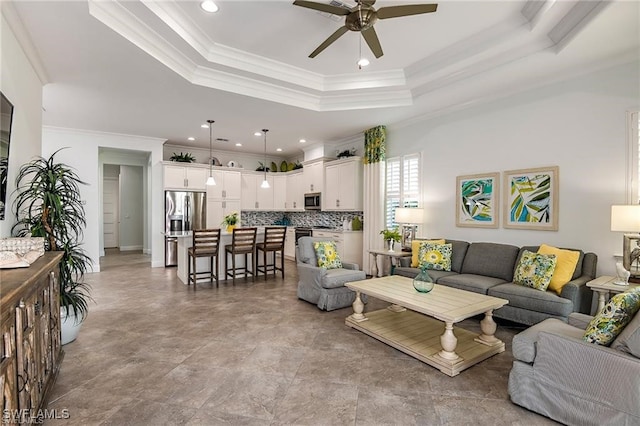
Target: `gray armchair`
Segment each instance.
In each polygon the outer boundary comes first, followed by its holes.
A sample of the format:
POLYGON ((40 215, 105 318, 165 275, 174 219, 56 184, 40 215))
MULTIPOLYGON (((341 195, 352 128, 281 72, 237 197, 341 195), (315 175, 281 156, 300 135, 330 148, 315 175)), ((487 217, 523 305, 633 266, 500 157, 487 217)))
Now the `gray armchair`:
POLYGON ((568 318, 568 324, 556 319, 547 319, 516 335, 512 340, 513 367, 510 373, 508 389, 512 402, 568 425, 640 425, 640 359, 636 355, 640 354, 640 312, 609 347, 586 342, 582 338, 584 331, 592 317, 573 312, 568 318))
POLYGON ((355 292, 344 286, 345 283, 366 279, 366 274, 359 270, 359 265, 342 261, 343 268, 335 269, 327 269, 318 267, 313 243, 317 241, 327 241, 327 238, 313 237, 302 237, 298 240, 297 253, 297 267, 299 279, 297 293, 298 298, 315 304, 320 309, 329 311, 350 306, 355 299, 355 292))

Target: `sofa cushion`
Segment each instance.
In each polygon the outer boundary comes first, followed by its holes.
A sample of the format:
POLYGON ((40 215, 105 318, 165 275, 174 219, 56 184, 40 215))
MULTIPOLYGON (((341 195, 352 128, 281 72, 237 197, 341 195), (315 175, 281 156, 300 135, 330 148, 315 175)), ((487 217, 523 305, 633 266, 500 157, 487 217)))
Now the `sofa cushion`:
POLYGON ((418 257, 419 263, 418 267, 433 270, 451 271, 451 265, 452 245, 450 244, 423 243, 419 247, 419 252, 418 257))
POLYGON ((499 278, 506 282, 512 281, 513 277, 515 263, 519 252, 519 248, 515 246, 504 244, 479 242, 481 243, 471 243, 468 248, 461 270, 461 274, 469 274, 482 275, 490 277, 499 278))
MULTIPOLYGON (((579 257, 575 269, 571 278, 572 281, 576 279, 583 275, 583 271, 584 253, 582 250, 570 248, 562 248, 560 249, 575 251, 579 253, 579 257)), ((524 246, 520 248, 520 252, 519 257, 524 250, 528 250, 533 252, 537 252, 540 248, 540 246, 524 246)))
POLYGON ((582 339, 583 330, 572 326, 564 322, 554 318, 550 318, 532 326, 513 337, 512 344, 512 353, 514 358, 523 362, 532 363, 535 359, 537 342, 539 333, 543 331, 578 339, 582 339))
MULTIPOLYGON (((421 270, 419 268, 401 267, 394 267, 394 275, 404 276, 410 278, 415 278, 421 270)), ((455 272, 451 271, 445 271, 429 270, 428 272, 432 279, 436 282, 442 277, 454 275, 459 275, 455 272)))
POLYGON ((313 244, 317 260, 317 266, 322 267, 328 269, 333 269, 342 268, 342 263, 339 256, 335 242, 331 241, 323 241, 321 242, 314 242, 313 244))
POLYGON ((570 313, 574 311, 572 301, 561 297, 552 292, 546 291, 544 292, 512 283, 506 283, 495 286, 489 289, 488 295, 509 300, 508 306, 543 313, 554 316, 567 317, 570 313))
POLYGON ((556 267, 557 261, 556 255, 551 255, 535 253, 528 251, 524 251, 516 268, 514 275, 514 283, 545 292, 550 283, 556 267))
POLYGON ((625 352, 633 355, 636 357, 640 358, 640 313, 637 313, 631 321, 616 338, 611 345, 611 348, 625 352))
POLYGON ((321 284, 323 288, 329 289, 336 288, 344 286, 345 283, 350 282, 364 280, 366 279, 366 275, 364 271, 345 269, 329 269, 326 274, 323 278, 321 284))
POLYGON ((442 239, 428 240, 418 239, 414 239, 411 244, 412 255, 411 260, 411 264, 410 266, 415 268, 419 266, 419 252, 420 246, 426 243, 439 244, 444 244, 446 240, 442 239))
POLYGON ((559 296, 561 293, 562 287, 571 280, 575 271, 577 263, 580 257, 580 253, 577 251, 561 249, 544 244, 539 247, 538 253, 543 254, 555 255, 557 259, 557 263, 549 284, 549 290, 555 291, 559 296))
POLYGON ((458 240, 445 240, 446 243, 452 245, 451 270, 455 272, 459 273, 461 272, 463 263, 469 246, 469 242, 458 240))
POLYGON ((628 323, 629 324, 640 308, 640 287, 636 289, 613 296, 600 312, 592 319, 584 333, 584 340, 591 343, 607 346, 617 337, 628 323))
MULTIPOLYGON (((453 275, 448 275, 435 280, 437 283, 464 290, 483 294, 487 294, 488 289, 499 284, 504 283, 503 279, 486 276, 471 274, 455 274, 453 275)), ((430 275, 431 271, 429 271, 430 275)))

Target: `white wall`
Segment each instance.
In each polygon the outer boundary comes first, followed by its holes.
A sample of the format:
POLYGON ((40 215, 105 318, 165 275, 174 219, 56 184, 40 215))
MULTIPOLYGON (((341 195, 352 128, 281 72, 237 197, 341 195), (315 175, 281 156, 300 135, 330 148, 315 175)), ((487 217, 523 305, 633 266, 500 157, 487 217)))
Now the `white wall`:
POLYGON ((11 228, 15 222, 15 215, 13 211, 13 205, 16 176, 21 165, 28 162, 41 153, 42 136, 42 83, 17 40, 3 14, 0 27, 0 49, 2 56, 0 63, 0 89, 14 106, 11 138, 10 145, 7 190, 8 197, 6 205, 5 219, 0 221, 0 237, 7 237, 11 235, 11 228))
POLYGON ((610 205, 625 203, 625 174, 626 154, 625 123, 627 111, 640 108, 640 68, 638 62, 591 74, 510 97, 488 105, 405 127, 389 127, 387 157, 422 151, 423 160, 425 223, 418 231, 423 236, 510 243, 517 245, 547 243, 564 247, 580 248, 598 254, 598 274, 614 274, 614 255, 622 252, 622 234, 610 232, 610 205), (559 228, 558 232, 503 229, 457 228, 455 224, 455 190, 456 176, 476 173, 495 172, 553 165, 559 166, 559 228))
POLYGON ((142 250, 144 238, 143 231, 144 222, 143 199, 143 168, 136 166, 126 166, 122 165, 120 169, 120 239, 119 237, 120 250, 142 250))
POLYGON ((102 189, 102 165, 99 158, 100 148, 110 148, 118 150, 133 150, 149 154, 150 169, 146 172, 150 176, 151 184, 147 190, 150 216, 145 226, 150 243, 152 267, 164 266, 163 230, 164 226, 163 218, 162 157, 162 139, 68 129, 56 128, 44 126, 43 131, 42 149, 44 157, 61 148, 70 147, 59 152, 56 157, 57 160, 75 168, 78 174, 88 185, 81 188, 81 195, 86 204, 87 228, 84 234, 84 247, 93 262, 93 271, 99 271, 100 242, 102 238, 102 203, 101 199, 102 189))

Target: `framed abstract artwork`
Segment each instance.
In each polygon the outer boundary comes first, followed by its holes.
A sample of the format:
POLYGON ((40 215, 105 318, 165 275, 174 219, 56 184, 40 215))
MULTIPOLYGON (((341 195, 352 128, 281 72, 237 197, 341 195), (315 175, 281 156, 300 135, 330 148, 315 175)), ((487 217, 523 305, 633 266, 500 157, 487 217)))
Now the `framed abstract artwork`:
POLYGON ((456 226, 461 227, 474 227, 497 228, 499 223, 499 183, 500 177, 499 173, 488 173, 486 174, 479 174, 462 176, 458 176, 456 180, 456 226))
POLYGON ((504 228, 558 231, 558 214, 559 168, 555 166, 547 167, 530 169, 514 170, 504 172, 504 228))

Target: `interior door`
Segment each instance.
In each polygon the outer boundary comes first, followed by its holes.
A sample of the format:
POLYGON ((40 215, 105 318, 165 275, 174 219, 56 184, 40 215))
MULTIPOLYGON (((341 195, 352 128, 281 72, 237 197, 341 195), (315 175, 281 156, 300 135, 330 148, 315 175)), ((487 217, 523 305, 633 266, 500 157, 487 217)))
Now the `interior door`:
POLYGON ((104 243, 104 248, 111 248, 118 247, 119 243, 119 237, 118 233, 119 227, 119 183, 117 178, 105 178, 103 185, 103 221, 104 243))

